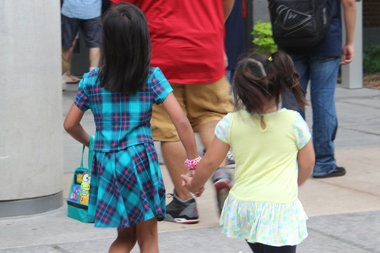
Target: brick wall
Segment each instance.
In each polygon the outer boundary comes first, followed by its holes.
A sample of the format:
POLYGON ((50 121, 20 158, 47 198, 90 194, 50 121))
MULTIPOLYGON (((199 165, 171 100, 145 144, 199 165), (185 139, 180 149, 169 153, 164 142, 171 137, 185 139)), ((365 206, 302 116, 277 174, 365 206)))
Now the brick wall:
POLYGON ((363 27, 367 28, 374 27, 380 27, 380 0, 363 0, 363 27))

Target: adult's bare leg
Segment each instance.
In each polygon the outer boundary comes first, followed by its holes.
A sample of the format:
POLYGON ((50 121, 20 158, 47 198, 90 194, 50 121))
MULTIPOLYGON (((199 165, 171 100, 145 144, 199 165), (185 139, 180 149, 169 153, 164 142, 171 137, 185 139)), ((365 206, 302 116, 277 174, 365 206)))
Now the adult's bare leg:
MULTIPOLYGON (((73 55, 74 45, 70 48, 62 48, 62 56, 65 61, 71 66, 72 59, 73 55)), ((69 68, 68 73, 70 70, 69 68)))
MULTIPOLYGON (((216 125, 217 125, 218 121, 212 121, 210 122, 209 122, 199 126, 199 131, 198 131, 202 144, 206 150, 213 139, 215 135, 214 133, 216 125)), ((221 166, 225 165, 225 161, 223 161, 223 163, 219 166, 221 166)))
POLYGON ((89 58, 90 68, 94 68, 99 66, 100 56, 100 48, 90 48, 89 51, 89 58))
POLYGON ((71 65, 73 56, 73 52, 76 44, 77 43, 77 39, 74 39, 73 43, 71 48, 62 48, 62 56, 63 60, 65 63, 66 68, 64 71, 64 78, 66 82, 71 83, 79 82, 80 80, 81 79, 77 77, 72 75, 71 72, 71 65))
POLYGON ((161 142, 161 149, 164 161, 172 181, 177 195, 181 200, 186 201, 192 197, 190 193, 186 188, 182 186, 182 180, 180 176, 187 173, 187 169, 184 165, 184 161, 186 160, 186 153, 182 143, 178 141, 179 142, 161 142))

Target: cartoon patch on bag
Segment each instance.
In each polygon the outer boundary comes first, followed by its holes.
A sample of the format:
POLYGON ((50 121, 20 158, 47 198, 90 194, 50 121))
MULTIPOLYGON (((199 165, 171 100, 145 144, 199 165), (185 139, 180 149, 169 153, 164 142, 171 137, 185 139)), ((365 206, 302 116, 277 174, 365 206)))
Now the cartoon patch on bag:
POLYGON ((89 200, 90 182, 91 178, 90 174, 84 173, 83 176, 81 185, 80 190, 80 203, 83 204, 88 205, 89 200))

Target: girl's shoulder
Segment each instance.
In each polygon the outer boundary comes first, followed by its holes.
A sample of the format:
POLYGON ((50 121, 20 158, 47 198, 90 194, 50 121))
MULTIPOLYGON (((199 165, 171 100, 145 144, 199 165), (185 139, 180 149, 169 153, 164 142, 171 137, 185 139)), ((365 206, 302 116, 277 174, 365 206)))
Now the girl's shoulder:
POLYGON ((171 87, 168 80, 166 78, 164 74, 159 67, 150 67, 149 72, 147 83, 148 83, 148 87, 152 87, 153 89, 157 89, 162 90, 160 89, 167 90, 171 90, 171 87))
MULTIPOLYGON (((262 114, 266 117, 266 120, 273 121, 280 124, 286 124, 288 123, 292 125, 292 124, 300 119, 302 119, 302 117, 299 112, 290 109, 284 108, 282 108, 277 111, 270 113, 266 114, 262 114)), ((257 120, 260 115, 256 113, 251 113, 245 110, 241 110, 234 112, 230 113, 227 115, 230 121, 237 119, 245 121, 255 120, 256 119, 257 120)))
POLYGON ((148 82, 153 82, 153 83, 162 81, 163 80, 167 81, 163 73, 159 67, 155 67, 151 66, 149 69, 148 80, 148 82))
POLYGON ((284 116, 288 117, 291 121, 297 120, 295 121, 297 121, 302 119, 303 121, 303 118, 299 112, 294 110, 284 108, 282 109, 284 116))
POLYGON ((96 68, 88 72, 83 75, 83 79, 88 79, 97 78, 99 76, 99 72, 98 68, 96 68))
POLYGON ((245 114, 244 111, 233 111, 235 112, 230 112, 225 115, 223 119, 230 122, 236 117, 240 115, 244 115, 245 114))
POLYGON ((289 109, 283 109, 282 116, 279 120, 278 124, 276 125, 280 125, 284 128, 286 126, 292 127, 290 128, 292 129, 301 129, 308 128, 307 124, 305 120, 298 111, 296 111, 289 109))
POLYGON ((284 121, 287 119, 291 121, 296 118, 302 116, 297 111, 285 108, 282 108, 278 110, 277 111, 266 114, 264 114, 267 118, 271 118, 284 121))
POLYGON ((90 86, 95 86, 93 85, 97 84, 99 75, 98 68, 96 68, 84 74, 82 78, 81 82, 83 82, 83 85, 90 86))

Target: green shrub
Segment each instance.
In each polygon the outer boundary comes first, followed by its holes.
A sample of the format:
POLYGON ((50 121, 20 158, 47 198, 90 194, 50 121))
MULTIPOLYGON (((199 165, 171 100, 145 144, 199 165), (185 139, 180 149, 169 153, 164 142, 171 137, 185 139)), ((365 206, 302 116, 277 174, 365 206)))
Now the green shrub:
POLYGON ((380 73, 380 45, 375 45, 377 46, 372 46, 364 49, 363 52, 363 66, 364 72, 369 73, 380 73))
POLYGON ((260 20, 258 20, 256 25, 254 25, 252 34, 256 38, 252 41, 257 47, 255 51, 259 53, 273 53, 277 50, 277 46, 273 40, 271 23, 269 22, 263 22, 260 20))

